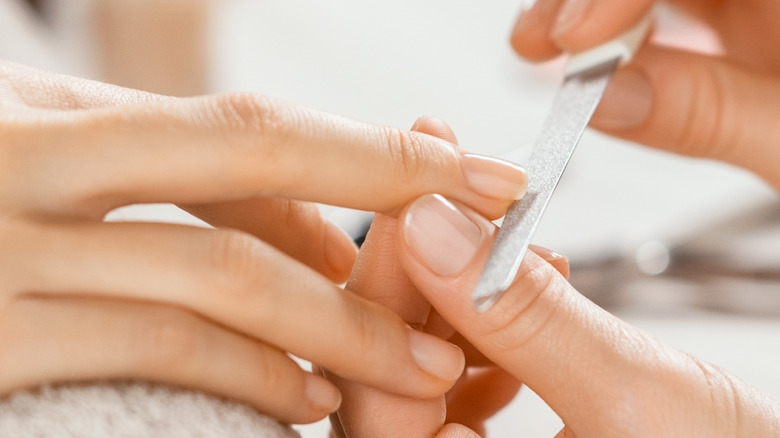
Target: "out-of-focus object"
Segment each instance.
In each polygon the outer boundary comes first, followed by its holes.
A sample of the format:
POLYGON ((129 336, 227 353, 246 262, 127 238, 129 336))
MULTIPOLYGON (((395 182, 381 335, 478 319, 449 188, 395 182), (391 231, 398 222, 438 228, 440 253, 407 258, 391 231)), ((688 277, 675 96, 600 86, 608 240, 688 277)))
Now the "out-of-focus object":
POLYGON ((695 308, 750 315, 780 317, 780 202, 776 201, 711 228, 681 242, 650 241, 638 246, 635 251, 588 259, 571 259, 571 282, 578 290, 603 307, 613 310, 632 308, 666 312, 695 308))
POLYGON ((99 70, 103 80, 119 85, 168 95, 187 96, 202 94, 207 91, 209 78, 210 16, 212 5, 211 0, 93 0, 95 44, 99 70))

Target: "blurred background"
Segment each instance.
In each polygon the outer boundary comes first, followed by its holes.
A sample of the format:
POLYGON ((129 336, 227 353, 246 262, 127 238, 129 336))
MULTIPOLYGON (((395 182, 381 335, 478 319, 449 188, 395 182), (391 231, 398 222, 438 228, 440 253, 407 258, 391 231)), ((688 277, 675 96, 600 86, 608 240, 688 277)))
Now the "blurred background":
MULTIPOLYGON (((381 124, 409 127, 419 115, 436 115, 450 123, 464 148, 524 163, 561 80, 562 60, 532 66, 515 57, 508 44, 509 32, 523 0, 405 0, 383 1, 347 0, 291 0, 268 2, 241 0, 0 0, 0 58, 135 88, 179 96, 232 91, 260 92, 336 113, 381 124)), ((673 156, 587 131, 544 218, 534 242, 570 256, 573 268, 572 281, 579 290, 602 306, 669 343, 727 369, 776 398, 780 398, 780 375, 776 372, 780 349, 780 214, 776 193, 754 176, 724 164, 673 156)), ((560 429, 560 420, 530 390, 526 390, 488 426, 494 436, 551 436, 560 429)), ((717 40, 703 28, 668 9, 661 9, 658 41, 717 52, 717 40)), ((194 220, 171 205, 125 207, 112 213, 111 218, 184 221, 194 220)), ((357 237, 371 215, 322 206, 328 215, 357 237)), ((304 437, 326 436, 326 423, 300 427, 304 437)))

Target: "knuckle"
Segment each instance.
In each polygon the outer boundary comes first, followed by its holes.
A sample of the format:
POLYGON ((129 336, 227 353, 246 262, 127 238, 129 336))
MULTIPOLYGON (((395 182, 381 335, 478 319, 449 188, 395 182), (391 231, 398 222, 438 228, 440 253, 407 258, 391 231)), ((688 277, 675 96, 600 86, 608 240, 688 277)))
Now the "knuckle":
POLYGON ((265 96, 243 93, 226 94, 213 97, 209 105, 212 119, 223 128, 232 132, 243 131, 255 135, 277 135, 283 133, 289 129, 291 124, 287 113, 279 102, 265 96))
POLYGON ((393 168, 392 170, 401 176, 404 181, 412 183, 419 179, 421 176, 426 174, 425 157, 425 148, 419 136, 411 132, 395 128, 385 127, 386 145, 390 164, 393 168))
POLYGON ((205 271, 207 278, 203 285, 216 292, 220 299, 224 298, 223 293, 228 293, 239 302, 257 297, 256 292, 262 289, 258 287, 257 281, 262 274, 268 248, 258 239, 246 233, 230 230, 214 230, 206 247, 207 255, 204 259, 207 264, 205 271))
POLYGON ((365 356, 366 360, 370 361, 372 357, 382 356, 383 349, 388 348, 387 338, 387 334, 383 332, 382 327, 385 320, 384 316, 383 308, 370 302, 359 299, 349 301, 351 308, 349 321, 352 326, 349 332, 353 338, 348 341, 357 347, 351 350, 365 356))
POLYGON ((142 325, 135 328, 135 341, 132 346, 137 360, 136 366, 143 370, 149 370, 153 372, 168 372, 186 369, 199 359, 201 348, 201 330, 197 317, 184 311, 167 310, 163 311, 149 312, 147 318, 141 318, 142 325))
POLYGON ((254 363, 252 364, 255 371, 255 375, 258 381, 257 386, 263 388, 263 391, 280 395, 284 392, 288 391, 293 379, 292 371, 298 370, 286 363, 278 357, 268 352, 269 353, 259 355, 254 363))
POLYGON ((735 381, 735 378, 720 368, 709 363, 703 361, 688 353, 683 353, 692 363, 695 367, 697 372, 701 377, 708 393, 710 406, 706 407, 709 411, 718 413, 720 418, 725 419, 724 424, 729 425, 734 428, 729 436, 738 436, 742 425, 749 421, 744 418, 743 398, 739 383, 735 381))
POLYGON ((690 84, 690 98, 684 120, 679 125, 675 143, 679 145, 689 155, 698 156, 727 157, 730 150, 735 145, 738 134, 738 130, 733 120, 739 120, 733 117, 727 117, 729 94, 729 90, 733 88, 726 83, 726 77, 720 69, 710 67, 702 70, 690 84))
POLYGON ((495 306, 492 322, 483 335, 490 339, 500 349, 508 351, 521 348, 534 339, 544 330, 548 322, 561 304, 565 296, 563 282, 559 281, 554 268, 544 263, 539 263, 535 266, 519 273, 510 289, 495 306))
POLYGON ((210 126, 216 127, 217 142, 228 151, 233 153, 233 159, 252 162, 255 166, 239 166, 239 168, 249 168, 254 169, 252 174, 246 176, 257 180, 259 187, 266 187, 268 183, 285 181, 289 183, 296 180, 297 175, 288 175, 297 166, 291 165, 300 162, 300 156, 290 154, 288 146, 295 136, 304 133, 307 128, 306 119, 294 107, 265 96, 246 94, 228 94, 212 97, 207 101, 205 118, 210 126))

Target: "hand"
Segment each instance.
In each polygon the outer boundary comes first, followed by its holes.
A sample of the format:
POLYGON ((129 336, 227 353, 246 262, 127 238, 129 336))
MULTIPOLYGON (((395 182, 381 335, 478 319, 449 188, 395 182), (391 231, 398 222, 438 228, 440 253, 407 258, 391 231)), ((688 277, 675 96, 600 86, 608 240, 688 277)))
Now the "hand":
POLYGON ((43 383, 114 378, 141 378, 193 388, 244 401, 285 422, 308 422, 322 418, 338 406, 340 397, 335 387, 320 377, 300 370, 288 353, 322 364, 340 376, 408 396, 436 397, 453 385, 463 363, 460 352, 437 338, 410 330, 397 315, 334 285, 347 277, 357 253, 349 238, 321 218, 313 201, 397 214, 401 205, 424 193, 440 191, 496 218, 525 188, 525 174, 513 165, 465 153, 448 143, 430 136, 357 122, 256 95, 231 95, 186 99, 174 99, 38 71, 13 64, 0 62, 0 279, 0 396, 43 383), (216 226, 212 229, 157 223, 105 223, 102 219, 108 211, 125 204, 175 202, 216 226))
MULTIPOLYGON (((591 124, 596 128, 623 138, 683 154, 718 159, 741 166, 756 173, 780 189, 780 150, 775 146, 780 134, 780 110, 776 104, 780 99, 780 55, 775 48, 780 44, 780 28, 776 24, 780 11, 780 3, 773 0, 672 0, 672 4, 700 19, 713 29, 722 41, 725 56, 710 56, 649 44, 638 52, 634 61, 614 76, 591 124)), ((516 52, 530 60, 545 60, 564 52, 577 52, 596 45, 628 29, 653 6, 654 0, 540 0, 520 16, 511 39, 516 52)))
MULTIPOLYGON (((444 396, 420 400, 394 394, 326 373, 342 392, 345 400, 338 412, 331 417, 334 433, 338 437, 414 437, 466 438, 461 434, 484 430, 484 422, 514 398, 520 384, 516 377, 494 365, 453 330, 451 326, 435 312, 401 269, 395 242, 398 223, 396 219, 383 215, 377 215, 358 257, 354 271, 347 284, 348 289, 397 313, 413 328, 449 340, 460 347, 465 353, 467 368, 454 387, 444 396)), ((414 125, 413 130, 436 136, 457 144, 454 134, 444 122, 433 118, 421 118, 414 125)), ((533 249, 546 256, 564 275, 568 275, 568 264, 565 259, 538 248, 533 249)))
POLYGON ((451 202, 440 196, 426 195, 411 204, 398 220, 398 257, 410 280, 445 319, 485 356, 535 391, 563 420, 565 427, 557 437, 657 437, 662 436, 767 437, 780 435, 780 406, 737 378, 718 368, 665 345, 617 319, 578 294, 559 271, 532 251, 527 254, 512 285, 492 308, 481 314, 473 308, 470 295, 485 263, 497 230, 490 221, 464 206, 451 202))

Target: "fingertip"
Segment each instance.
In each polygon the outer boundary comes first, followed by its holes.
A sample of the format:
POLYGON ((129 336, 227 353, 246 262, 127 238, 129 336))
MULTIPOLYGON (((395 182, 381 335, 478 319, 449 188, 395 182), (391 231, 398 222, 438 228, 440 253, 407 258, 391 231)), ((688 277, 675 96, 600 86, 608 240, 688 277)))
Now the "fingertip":
POLYGON ((312 421, 317 421, 326 417, 337 410, 340 406, 342 401, 341 393, 335 385, 323 377, 316 374, 306 373, 304 380, 304 393, 307 400, 314 413, 315 417, 312 421))
POLYGON ((331 222, 325 221, 324 224, 325 229, 324 234, 324 258, 329 271, 326 275, 328 278, 337 283, 342 283, 346 281, 356 261, 358 250, 356 245, 352 239, 340 228, 331 222))
POLYGON ((464 425, 456 423, 451 423, 446 425, 436 434, 435 438, 480 438, 480 435, 476 432, 470 429, 464 425))
POLYGON ((564 278, 568 279, 570 275, 570 265, 568 257, 565 256, 547 248, 541 247, 542 246, 531 245, 530 249, 555 268, 564 278))
POLYGON ((520 14, 514 26, 510 35, 510 45, 518 55, 529 61, 536 62, 546 61, 555 57, 562 53, 550 36, 554 15, 556 9, 550 8, 546 8, 543 5, 527 10, 520 14))
POLYGON ((433 116, 422 116, 415 121, 411 129, 413 131, 419 132, 437 137, 454 144, 457 145, 458 141, 454 132, 451 128, 448 123, 441 119, 433 116))
POLYGON ((577 53, 594 47, 620 35, 625 32, 647 15, 654 5, 652 0, 627 1, 623 0, 567 0, 557 15, 549 32, 549 36, 556 46, 568 53, 577 53))

